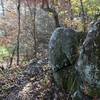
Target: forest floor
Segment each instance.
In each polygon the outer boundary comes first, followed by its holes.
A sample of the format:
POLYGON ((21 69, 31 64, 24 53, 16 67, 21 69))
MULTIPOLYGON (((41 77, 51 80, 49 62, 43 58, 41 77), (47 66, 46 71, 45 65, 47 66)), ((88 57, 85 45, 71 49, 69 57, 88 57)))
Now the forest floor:
MULTIPOLYGON (((9 62, 9 56, 10 58, 8 47, 10 47, 12 43, 12 40, 14 40, 16 36, 16 32, 14 27, 10 29, 10 26, 9 29, 10 34, 9 36, 5 36, 0 38, 0 58, 0 100, 67 100, 68 94, 61 90, 56 86, 54 81, 53 78, 52 71, 50 66, 48 63, 48 53, 47 51, 48 45, 49 44, 43 43, 47 45, 45 47, 39 46, 40 47, 39 50, 40 50, 38 54, 38 60, 34 60, 34 59, 26 64, 27 65, 23 65, 23 64, 19 66, 16 65, 16 58, 13 59, 13 62, 12 67, 9 68, 8 66, 9 62)), ((0 20, 0 22, 2 21, 4 20, 0 20)), ((11 25, 15 26, 12 24, 11 24, 11 25)), ((4 26, 2 25, 0 25, 0 26, 4 26)), ((2 22, 3 23, 6 21, 2 22)))
POLYGON ((2 78, 0 78, 0 100, 67 100, 68 94, 67 94, 63 91, 62 91, 56 87, 56 86, 53 79, 52 71, 48 63, 48 59, 46 58, 41 59, 43 60, 33 60, 28 64, 22 67, 18 67, 11 69, 11 67, 8 71, 8 69, 2 70, 1 68, 0 73, 2 73, 2 78))

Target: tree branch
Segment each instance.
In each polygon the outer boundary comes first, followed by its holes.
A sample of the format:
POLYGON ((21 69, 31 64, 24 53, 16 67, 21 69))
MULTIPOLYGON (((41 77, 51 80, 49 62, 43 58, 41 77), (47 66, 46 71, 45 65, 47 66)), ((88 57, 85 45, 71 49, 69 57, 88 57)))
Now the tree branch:
POLYGON ((42 9, 45 11, 49 12, 53 14, 53 17, 55 21, 55 27, 60 27, 59 21, 58 14, 54 8, 50 8, 49 5, 48 0, 46 0, 46 6, 45 8, 45 4, 44 0, 42 0, 42 9))

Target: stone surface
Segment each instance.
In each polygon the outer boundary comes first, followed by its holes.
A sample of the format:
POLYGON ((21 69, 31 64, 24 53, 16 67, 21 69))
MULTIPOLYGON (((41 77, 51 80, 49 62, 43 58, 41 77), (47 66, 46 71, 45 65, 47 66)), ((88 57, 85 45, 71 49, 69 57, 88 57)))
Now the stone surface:
POLYGON ((69 29, 61 27, 56 29, 53 33, 50 40, 49 45, 49 59, 53 72, 54 78, 58 86, 64 89, 72 92, 71 89, 72 88, 74 94, 73 96, 73 100, 100 100, 100 20, 97 21, 93 23, 92 24, 82 45, 80 51, 80 52, 78 55, 78 50, 79 44, 77 39, 78 39, 79 34, 71 29, 69 29), (79 55, 79 57, 77 56, 79 55))
MULTIPOLYGON (((93 23, 93 24, 88 33, 82 47, 80 51, 80 55, 76 66, 76 69, 78 73, 79 79, 78 81, 80 82, 80 91, 81 91, 86 95, 93 97, 95 97, 99 98, 100 96, 100 20, 96 21, 98 22, 93 23)), ((90 99, 89 99, 87 100, 92 100, 90 99)))
MULTIPOLYGON (((78 50, 77 46, 78 48, 77 32, 76 32, 73 30, 68 28, 60 27, 61 28, 57 28, 52 34, 49 44, 49 60, 52 67, 54 78, 58 86, 66 90, 70 90, 71 89, 73 84, 74 84, 75 77, 74 73, 75 74, 74 72, 75 68, 74 70, 74 65, 78 57, 78 50)), ((75 88, 75 86, 72 87, 75 88)), ((74 90, 73 88, 72 90, 74 90)), ((75 84, 76 86, 76 83, 75 84)))

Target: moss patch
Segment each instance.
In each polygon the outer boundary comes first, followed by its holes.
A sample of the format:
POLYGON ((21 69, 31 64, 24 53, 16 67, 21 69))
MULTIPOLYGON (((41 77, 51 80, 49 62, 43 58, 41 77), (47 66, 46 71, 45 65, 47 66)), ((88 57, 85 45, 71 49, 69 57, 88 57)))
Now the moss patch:
POLYGON ((9 51, 6 47, 2 46, 0 46, 0 61, 3 61, 4 58, 8 56, 9 56, 9 51))

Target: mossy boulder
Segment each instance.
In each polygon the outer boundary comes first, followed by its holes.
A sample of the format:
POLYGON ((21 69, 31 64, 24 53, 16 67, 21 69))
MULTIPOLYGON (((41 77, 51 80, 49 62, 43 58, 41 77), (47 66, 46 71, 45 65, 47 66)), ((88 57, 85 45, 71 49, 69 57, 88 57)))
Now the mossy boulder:
POLYGON ((95 22, 89 31, 84 42, 82 47, 80 51, 80 55, 76 66, 76 69, 78 73, 78 77, 80 80, 80 91, 81 91, 86 95, 93 97, 98 97, 99 99, 100 95, 100 20, 96 22, 95 22))
POLYGON ((73 30, 68 28, 60 27, 61 28, 57 28, 52 34, 49 44, 49 60, 52 68, 55 81, 59 87, 60 87, 66 90, 70 91, 70 90, 73 86, 73 91, 75 90, 77 86, 76 87, 75 85, 77 85, 75 79, 75 68, 74 66, 76 61, 78 57, 78 47, 77 32, 76 32, 73 30), (73 85, 74 83, 74 86, 73 85))

